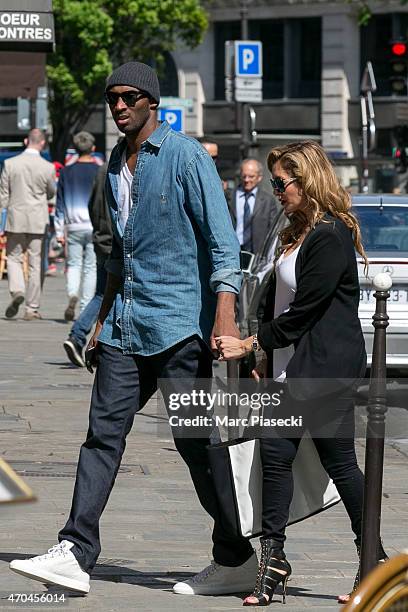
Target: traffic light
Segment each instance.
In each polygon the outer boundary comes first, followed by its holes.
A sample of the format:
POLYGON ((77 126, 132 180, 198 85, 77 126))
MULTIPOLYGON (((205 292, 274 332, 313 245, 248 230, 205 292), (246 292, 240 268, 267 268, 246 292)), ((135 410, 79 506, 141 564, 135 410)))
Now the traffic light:
POLYGON ((391 87, 392 94, 406 96, 408 93, 407 88, 408 66, 408 45, 406 39, 400 39, 398 40, 391 41, 390 48, 391 55, 390 59, 391 63, 391 73, 390 77, 391 87))
POLYGON ((407 155, 408 151, 408 147, 402 147, 393 147, 392 152, 392 157, 394 158, 397 172, 402 173, 406 172, 408 163, 408 159, 407 155))

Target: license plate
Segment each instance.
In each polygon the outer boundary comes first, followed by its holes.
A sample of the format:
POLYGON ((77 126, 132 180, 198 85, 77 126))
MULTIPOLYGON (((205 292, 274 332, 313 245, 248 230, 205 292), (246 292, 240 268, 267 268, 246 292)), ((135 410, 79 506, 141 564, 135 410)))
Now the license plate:
MULTIPOLYGON (((387 301, 390 305, 391 303, 406 304, 408 303, 408 287, 392 287, 390 291, 390 296, 387 301)), ((360 303, 365 304, 371 304, 376 302, 374 295, 375 290, 370 288, 371 289, 360 289, 360 303)))

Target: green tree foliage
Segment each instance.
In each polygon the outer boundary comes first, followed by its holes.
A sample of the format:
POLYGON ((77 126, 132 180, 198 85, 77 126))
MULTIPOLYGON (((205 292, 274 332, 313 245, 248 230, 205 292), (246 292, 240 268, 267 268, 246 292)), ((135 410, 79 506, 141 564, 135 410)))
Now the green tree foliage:
POLYGON ((56 51, 47 57, 47 72, 50 95, 49 105, 53 134, 52 152, 55 159, 62 160, 72 134, 82 128, 95 108, 102 100, 104 81, 113 67, 131 59, 156 63, 159 69, 163 64, 164 53, 173 50, 177 42, 181 42, 192 49, 200 43, 207 27, 207 17, 198 0, 54 0, 53 4, 56 34, 56 51))
MULTIPOLYGON (((358 10, 358 22, 360 26, 366 26, 372 14, 370 6, 370 0, 346 0, 346 3, 356 5, 358 10)), ((408 5, 408 0, 400 0, 400 5, 408 5)))

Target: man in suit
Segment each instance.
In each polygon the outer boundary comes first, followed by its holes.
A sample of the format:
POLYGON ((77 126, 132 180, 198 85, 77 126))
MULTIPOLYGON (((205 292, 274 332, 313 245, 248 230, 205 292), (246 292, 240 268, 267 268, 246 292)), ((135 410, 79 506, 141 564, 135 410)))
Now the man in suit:
POLYGON ((277 204, 274 196, 270 194, 259 186, 263 176, 262 164, 257 159, 245 159, 240 165, 240 184, 237 189, 228 191, 226 195, 229 209, 233 224, 242 249, 254 253, 259 252, 263 244, 264 240, 278 213, 277 204))
POLYGON ((7 209, 7 222, 6 226, 7 238, 7 265, 9 290, 12 300, 4 314, 9 319, 16 315, 21 304, 26 300, 25 320, 42 319, 39 312, 41 291, 41 259, 44 237, 49 219, 48 202, 55 194, 55 170, 53 164, 42 158, 40 154, 46 143, 45 135, 40 129, 34 128, 25 140, 26 148, 24 152, 5 161, 0 180, 0 209, 7 209), (23 254, 28 252, 29 274, 26 290, 23 269, 23 254))

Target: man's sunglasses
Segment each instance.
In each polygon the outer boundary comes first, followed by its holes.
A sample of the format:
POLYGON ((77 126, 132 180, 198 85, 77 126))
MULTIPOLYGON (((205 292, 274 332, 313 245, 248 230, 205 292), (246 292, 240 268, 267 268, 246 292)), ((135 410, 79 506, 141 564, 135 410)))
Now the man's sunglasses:
POLYGON ((115 106, 120 98, 127 107, 134 107, 139 100, 143 98, 148 97, 148 94, 144 92, 139 92, 129 91, 121 93, 111 92, 113 91, 106 91, 105 94, 105 99, 107 103, 111 106, 115 106))
POLYGON ((285 180, 280 177, 277 177, 270 180, 273 190, 279 193, 284 193, 286 189, 289 185, 297 180, 296 178, 293 178, 285 180))

